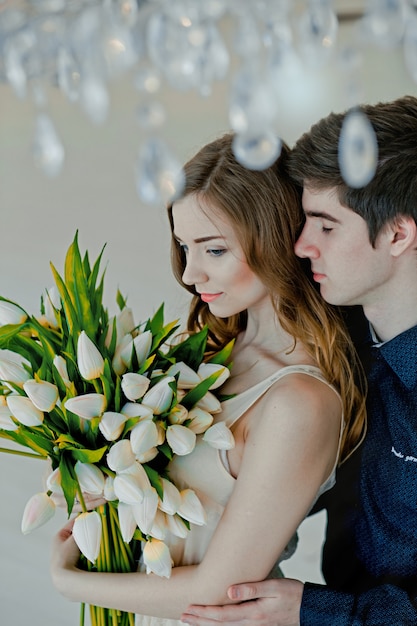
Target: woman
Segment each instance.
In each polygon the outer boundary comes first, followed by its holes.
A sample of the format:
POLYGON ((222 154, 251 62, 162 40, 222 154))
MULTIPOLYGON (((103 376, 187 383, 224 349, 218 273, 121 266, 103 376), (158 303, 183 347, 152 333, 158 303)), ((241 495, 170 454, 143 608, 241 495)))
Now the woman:
POLYGON ((53 552, 52 573, 55 585, 68 599, 139 613, 139 625, 175 625, 189 604, 228 604, 226 590, 231 584, 280 574, 274 567, 319 494, 333 485, 336 464, 348 456, 359 440, 364 427, 365 414, 363 397, 355 384, 356 359, 347 334, 336 313, 321 299, 301 268, 293 248, 303 220, 298 190, 291 184, 286 168, 288 149, 284 144, 279 160, 265 171, 249 171, 235 161, 232 150, 233 135, 226 135, 201 149, 185 166, 186 183, 184 194, 168 208, 172 232, 172 260, 175 277, 193 295, 187 327, 191 333, 207 324, 210 330, 210 347, 216 350, 236 337, 231 374, 221 391, 231 397, 223 402, 219 420, 224 420, 234 433, 235 447, 224 457, 201 441, 191 455, 175 458, 170 467, 170 476, 179 487, 189 486, 197 492, 208 514, 207 526, 193 527, 185 540, 173 538, 170 547, 175 565, 169 580, 142 573, 122 574, 94 573, 78 570, 76 565, 79 554, 68 527, 57 536, 53 552))

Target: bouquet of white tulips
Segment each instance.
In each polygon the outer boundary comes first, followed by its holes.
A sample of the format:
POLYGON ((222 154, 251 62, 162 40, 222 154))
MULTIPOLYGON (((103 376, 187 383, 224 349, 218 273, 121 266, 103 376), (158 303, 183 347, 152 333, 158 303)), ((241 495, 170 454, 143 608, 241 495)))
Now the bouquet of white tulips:
MULTIPOLYGON (((76 235, 66 255, 63 276, 51 265, 55 285, 42 296, 40 316, 29 315, 16 303, 0 297, 0 436, 14 444, 0 450, 49 460, 51 471, 47 478, 45 490, 30 498, 23 513, 22 532, 27 533, 49 520, 54 514, 57 498, 65 501, 69 517, 77 501, 77 513, 72 533, 82 554, 82 567, 102 571, 125 572, 137 570, 140 554, 148 572, 170 577, 171 557, 164 538, 168 531, 184 538, 191 524, 205 524, 205 513, 195 493, 189 489, 181 491, 170 481, 166 468, 173 455, 186 455, 192 451, 199 435, 216 448, 233 448, 233 436, 223 424, 213 424, 213 414, 220 411, 220 400, 213 392, 229 375, 227 364, 232 348, 231 344, 206 360, 207 328, 182 340, 173 340, 178 321, 164 324, 163 306, 147 321, 136 325, 124 298, 118 293, 116 299, 120 312, 111 318, 102 304, 104 273, 100 275, 101 253, 92 266, 87 252, 82 259, 76 235), (104 504, 89 512, 87 498, 100 498, 104 504)), ((134 625, 134 614, 90 606, 92 626, 134 625)), ((80 622, 84 625, 83 605, 80 622)))

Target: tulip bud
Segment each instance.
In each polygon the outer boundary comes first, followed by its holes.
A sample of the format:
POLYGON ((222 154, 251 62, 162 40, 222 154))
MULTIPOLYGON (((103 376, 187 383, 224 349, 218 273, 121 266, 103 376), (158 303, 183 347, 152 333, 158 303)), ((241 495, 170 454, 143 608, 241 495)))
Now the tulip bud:
POLYGON ((28 397, 12 394, 7 397, 7 401, 8 407, 12 414, 19 422, 25 426, 32 427, 38 426, 42 424, 44 419, 44 415, 43 412, 36 408, 32 402, 28 397))
POLYGON ((184 362, 181 361, 174 364, 167 370, 167 374, 174 376, 179 373, 178 383, 178 387, 185 389, 189 389, 194 387, 201 382, 201 380, 198 374, 184 362))
POLYGON ((163 577, 170 578, 172 566, 172 561, 168 546, 163 542, 157 539, 153 539, 146 542, 143 551, 143 560, 146 567, 146 571, 148 574, 152 572, 159 576, 163 577))
POLYGON ((119 502, 117 509, 118 513, 119 523, 120 529, 122 536, 124 542, 129 543, 132 539, 135 531, 137 527, 137 524, 133 514, 132 506, 123 502, 119 502))
POLYGON ((143 420, 133 427, 130 436, 130 441, 133 452, 136 456, 144 455, 149 449, 157 446, 158 440, 158 430, 154 422, 150 420, 143 420))
POLYGON ((148 356, 152 345, 152 334, 150 330, 142 332, 133 339, 133 343, 139 365, 142 365, 148 356))
POLYGON ((136 460, 141 464, 149 463, 152 460, 157 456, 159 452, 157 447, 152 447, 142 454, 136 455, 136 460))
POLYGON ((207 429, 203 436, 203 440, 211 446, 217 449, 225 450, 229 450, 234 448, 235 444, 233 434, 224 422, 219 422, 207 429))
POLYGON ((132 511, 137 524, 143 534, 149 534, 153 525, 158 505, 158 495, 155 489, 152 487, 147 489, 143 493, 143 499, 141 503, 132 506, 132 511))
POLYGON ((130 361, 127 366, 122 357, 127 347, 130 346, 130 352, 131 354, 132 336, 129 334, 125 334, 117 344, 114 356, 112 362, 112 366, 116 374, 120 376, 125 372, 128 366, 130 366, 130 361))
POLYGON ((107 461, 109 468, 116 472, 121 472, 132 466, 135 462, 135 456, 130 443, 129 439, 123 439, 123 440, 116 442, 110 449, 107 455, 107 461))
POLYGON ((156 423, 158 434, 158 439, 157 444, 158 446, 162 445, 165 441, 166 435, 166 431, 163 422, 158 420, 156 423))
POLYGON ((134 418, 136 417, 141 419, 153 419, 153 414, 152 409, 148 407, 138 403, 132 402, 128 402, 122 406, 121 413, 128 418, 134 418))
POLYGON ((166 522, 169 530, 174 536, 182 538, 186 538, 188 534, 189 530, 186 525, 184 521, 177 515, 166 515, 166 522))
POLYGON ((213 363, 202 363, 199 367, 197 372, 201 380, 204 380, 214 373, 221 372, 219 376, 215 382, 210 386, 210 389, 215 389, 221 386, 227 379, 230 375, 230 370, 226 367, 222 365, 213 363))
POLYGON ((105 477, 101 470, 96 466, 94 464, 77 461, 75 464, 74 469, 80 485, 81 491, 84 492, 95 495, 101 495, 104 489, 105 477))
POLYGON ((20 426, 14 422, 12 418, 12 413, 7 404, 5 396, 0 396, 2 400, 0 407, 0 429, 4 430, 13 431, 17 430, 20 426))
POLYGON ((4 300, 0 300, 0 326, 11 324, 15 325, 19 325, 24 323, 27 318, 26 312, 17 305, 13 303, 4 300))
POLYGON ((20 355, 8 349, 0 349, 0 381, 10 382, 22 387, 24 382, 25 382, 33 377, 24 366, 25 366, 31 369, 31 365, 29 361, 20 355))
POLYGON ((46 290, 46 298, 44 298, 44 308, 45 312, 44 314, 46 322, 52 327, 56 329, 58 325, 57 322, 56 310, 57 311, 61 310, 62 306, 59 291, 55 285, 48 290, 46 290))
POLYGON ((117 500, 117 497, 114 490, 114 477, 112 476, 107 476, 105 480, 104 489, 103 493, 104 497, 107 501, 112 501, 117 500))
POLYGON ((214 418, 211 414, 204 410, 195 406, 189 413, 189 417, 191 420, 188 426, 195 434, 200 434, 206 431, 212 424, 214 418))
POLYGON ((67 399, 64 405, 66 409, 84 419, 90 420, 96 417, 100 417, 106 408, 106 397, 102 394, 90 393, 67 399))
POLYGON ((114 490, 116 495, 120 502, 131 505, 133 505, 141 503, 143 499, 143 491, 135 475, 126 473, 116 474, 114 481, 114 490))
POLYGON ((172 424, 181 424, 187 420, 189 416, 188 411, 183 405, 177 404, 171 411, 168 416, 168 421, 172 424))
POLYGON ((117 332, 118 336, 122 336, 126 334, 130 333, 135 329, 135 324, 132 309, 128 307, 124 307, 118 314, 116 317, 116 324, 117 332))
POLYGON ((32 379, 27 381, 23 384, 23 388, 27 395, 31 400, 37 409, 41 411, 48 412, 54 408, 59 396, 57 386, 47 381, 39 381, 32 379))
POLYGON ((103 414, 99 424, 99 428, 101 432, 107 441, 113 441, 117 440, 123 431, 124 426, 127 420, 127 416, 120 413, 109 411, 103 412, 103 414))
POLYGON ((149 534, 155 539, 164 540, 166 536, 168 528, 166 520, 167 516, 161 511, 157 509, 154 520, 151 530, 149 534))
POLYGON ((64 358, 60 355, 55 355, 53 360, 53 364, 55 367, 65 386, 68 387, 71 383, 68 373, 66 362, 64 358))
POLYGON ((103 357, 95 345, 84 331, 81 331, 78 341, 77 348, 77 362, 80 373, 83 378, 87 380, 92 380, 98 378, 103 374, 104 368, 104 362, 103 357))
POLYGON ((178 511, 179 515, 188 521, 197 525, 204 525, 207 521, 207 516, 200 501, 195 492, 190 489, 185 489, 180 492, 181 498, 181 504, 178 511))
POLYGON ((44 524, 55 515, 55 504, 51 498, 45 493, 38 493, 30 498, 25 507, 21 524, 21 529, 23 534, 26 534, 36 529, 44 524))
POLYGON ((220 400, 212 393, 208 391, 196 404, 196 408, 200 408, 212 414, 220 413, 222 409, 220 400))
POLYGON ((163 491, 163 497, 161 501, 160 499, 159 506, 160 510, 170 515, 174 515, 178 510, 181 504, 181 498, 180 493, 176 486, 170 481, 164 478, 161 478, 162 485, 163 491))
POLYGON ((77 545, 80 550, 88 560, 94 563, 99 555, 100 549, 102 526, 101 519, 99 513, 95 511, 82 513, 75 519, 72 534, 77 545))
POLYGON ((166 433, 166 438, 169 445, 174 453, 180 456, 189 454, 194 449, 196 441, 196 436, 194 432, 185 426, 175 424, 168 427, 166 433))
POLYGON ((56 494, 63 494, 63 491, 61 483, 61 473, 59 468, 57 468, 52 472, 50 473, 46 479, 46 486, 48 490, 56 494))
POLYGON ((145 394, 149 387, 150 381, 147 377, 139 374, 133 373, 127 373, 122 376, 121 386, 124 394, 129 400, 134 401, 140 399, 145 394))
POLYGON ((164 378, 154 385, 145 395, 142 400, 142 404, 143 404, 152 409, 154 414, 158 415, 166 411, 170 408, 174 393, 172 388, 169 385, 175 381, 174 377, 170 376, 164 378))

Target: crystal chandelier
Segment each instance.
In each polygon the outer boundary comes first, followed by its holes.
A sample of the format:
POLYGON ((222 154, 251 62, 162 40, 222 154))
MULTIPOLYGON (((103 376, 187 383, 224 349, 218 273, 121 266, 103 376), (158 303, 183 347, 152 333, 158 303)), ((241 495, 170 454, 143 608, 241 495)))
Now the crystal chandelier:
MULTIPOLYGON (((356 13, 343 14, 343 7, 352 7, 351 2, 321 0, 0 0, 0 80, 9 85, 19 99, 32 99, 36 112, 34 126, 34 160, 48 177, 58 175, 65 162, 65 149, 48 111, 47 92, 51 87, 60 90, 62 97, 80 108, 94 125, 105 124, 110 108, 109 84, 122 75, 127 74, 139 96, 138 116, 143 132, 136 165, 136 186, 140 199, 146 204, 160 204, 181 191, 183 176, 178 160, 163 138, 163 129, 168 117, 158 96, 162 87, 180 91, 195 90, 204 98, 210 98, 213 83, 227 79, 230 84, 228 115, 230 127, 235 133, 234 151, 237 159, 248 168, 263 169, 279 156, 281 142, 275 131, 277 92, 286 89, 289 81, 297 79, 299 68, 314 68, 337 62, 346 74, 347 106, 356 105, 355 75, 361 62, 361 47, 364 43, 384 47, 403 47, 405 64, 412 78, 417 82, 417 16, 413 0, 364 0, 356 13), (356 31, 353 43, 341 49, 337 47, 339 24, 345 18, 355 22, 356 31)), ((377 156, 372 130, 356 110, 343 129, 343 153, 339 157, 348 184, 362 186, 372 175, 377 156)))

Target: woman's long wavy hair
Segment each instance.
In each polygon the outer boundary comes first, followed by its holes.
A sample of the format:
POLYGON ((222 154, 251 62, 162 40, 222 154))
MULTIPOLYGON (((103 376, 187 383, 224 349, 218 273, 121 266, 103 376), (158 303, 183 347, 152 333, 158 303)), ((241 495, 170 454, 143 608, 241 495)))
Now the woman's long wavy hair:
MULTIPOLYGON (((294 339, 294 343, 301 342, 320 368, 326 378, 340 393, 343 403, 345 426, 342 442, 340 460, 346 459, 361 440, 365 429, 364 377, 352 342, 338 311, 324 301, 309 278, 307 268, 294 252, 294 245, 303 225, 303 214, 301 206, 301 190, 291 181, 287 169, 288 147, 284 144, 279 158, 273 165, 262 171, 249 170, 237 162, 232 151, 233 134, 226 134, 205 146, 184 165, 185 185, 182 197, 194 194, 203 203, 227 219, 235 228, 248 265, 267 287, 280 324, 294 339)), ((194 296, 191 303, 187 326, 188 332, 196 332, 207 324, 209 331, 209 347, 217 351, 246 328, 247 316, 245 312, 226 318, 220 318, 213 315, 192 286, 185 284, 182 279, 186 261, 183 251, 173 235, 171 254, 174 275, 179 283, 194 296)), ((171 228, 173 232, 172 204, 168 209, 171 228)))

